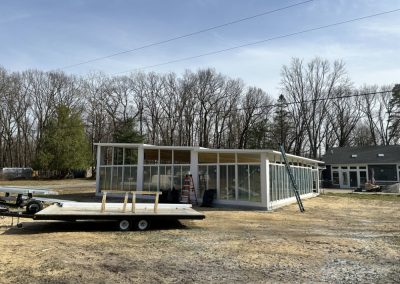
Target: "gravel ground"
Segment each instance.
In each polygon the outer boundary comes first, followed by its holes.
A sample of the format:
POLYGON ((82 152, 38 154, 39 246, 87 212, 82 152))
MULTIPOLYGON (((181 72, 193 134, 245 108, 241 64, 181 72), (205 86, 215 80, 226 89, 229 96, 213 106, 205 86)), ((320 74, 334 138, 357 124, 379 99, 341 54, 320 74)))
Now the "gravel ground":
POLYGON ((8 227, 10 218, 0 219, 0 283, 7 283, 211 283, 400 283, 400 198, 396 196, 389 200, 371 197, 364 199, 354 196, 323 195, 304 201, 306 213, 299 213, 295 204, 271 212, 261 211, 197 208, 205 213, 207 219, 200 221, 186 221, 163 224, 153 224, 153 229, 146 232, 114 232, 114 224, 81 222, 73 223, 24 220, 22 229, 8 227))

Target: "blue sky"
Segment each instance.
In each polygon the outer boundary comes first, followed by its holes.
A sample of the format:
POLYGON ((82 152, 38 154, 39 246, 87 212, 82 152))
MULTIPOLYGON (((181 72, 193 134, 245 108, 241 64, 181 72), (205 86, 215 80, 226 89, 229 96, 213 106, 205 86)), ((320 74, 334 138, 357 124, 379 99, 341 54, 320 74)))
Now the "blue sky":
MULTIPOLYGON (((1 0, 0 5, 0 65, 11 71, 19 71, 31 68, 47 71, 177 36, 303 1, 301 0, 280 1, 276 0, 130 0, 73 0, 65 1, 43 0, 1 0)), ((196 70, 200 68, 212 67, 224 74, 234 78, 242 78, 247 85, 260 87, 275 97, 279 94, 280 71, 283 65, 289 64, 292 57, 299 57, 307 61, 316 56, 331 60, 344 59, 350 77, 356 86, 364 84, 385 84, 400 83, 400 11, 374 18, 238 49, 228 52, 177 63, 146 69, 146 71, 183 73, 185 69, 196 70)), ((400 8, 400 0, 316 0, 309 3, 202 34, 161 45, 64 70, 73 74, 86 74, 91 71, 102 71, 107 74, 112 74, 222 49, 367 15, 400 8)))

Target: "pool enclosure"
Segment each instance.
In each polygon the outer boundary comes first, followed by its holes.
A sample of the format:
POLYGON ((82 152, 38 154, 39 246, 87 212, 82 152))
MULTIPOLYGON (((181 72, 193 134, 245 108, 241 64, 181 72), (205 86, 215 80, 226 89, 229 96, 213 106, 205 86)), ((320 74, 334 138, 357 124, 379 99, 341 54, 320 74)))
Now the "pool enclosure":
MULTIPOLYGON (((219 204, 261 207, 271 209, 295 201, 293 190, 281 156, 280 152, 271 150, 215 149, 196 147, 158 146, 142 144, 97 143, 97 159, 96 192, 107 191, 161 191, 165 194, 174 189, 179 191, 183 186, 185 176, 191 173, 199 202, 206 190, 215 190, 215 203, 219 204)), ((311 197, 319 193, 319 180, 318 167, 319 161, 287 154, 287 157, 292 169, 299 190, 302 197, 311 197)))

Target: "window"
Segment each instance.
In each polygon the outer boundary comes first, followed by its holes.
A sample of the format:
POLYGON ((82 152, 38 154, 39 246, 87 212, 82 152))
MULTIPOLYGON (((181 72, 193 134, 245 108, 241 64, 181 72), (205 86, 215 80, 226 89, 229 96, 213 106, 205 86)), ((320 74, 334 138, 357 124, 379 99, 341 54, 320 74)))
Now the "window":
POLYGON ((342 177, 343 185, 347 186, 348 184, 348 172, 342 172, 342 177))
POLYGON ((172 150, 160 150, 160 164, 172 164, 172 150))
POLYGON ((367 181, 367 172, 365 171, 360 171, 360 185, 364 185, 367 181))
POLYGON ((217 153, 210 153, 200 152, 198 155, 199 162, 200 164, 209 163, 217 163, 217 153))
POLYGON ((114 150, 114 158, 113 165, 122 165, 123 163, 123 150, 124 150, 123 148, 119 148, 115 147, 114 150))
POLYGON ((370 165, 368 166, 369 176, 372 181, 397 181, 397 174, 396 165, 370 165))
POLYGON ((137 148, 126 148, 125 151, 125 159, 124 164, 127 165, 136 165, 138 160, 137 148))
POLYGON ((158 150, 156 149, 144 149, 144 164, 157 164, 158 162, 158 150))
POLYGON ((240 163, 260 163, 260 154, 248 154, 240 153, 242 154, 237 154, 237 162, 240 163))
POLYGON ((339 173, 336 171, 335 170, 332 174, 332 183, 336 185, 339 185, 339 173))
POLYGON ((178 150, 174 150, 174 164, 190 164, 191 157, 190 152, 191 151, 178 150))
POLYGON ((219 156, 219 162, 222 163, 233 163, 237 162, 235 160, 235 154, 233 153, 220 153, 219 156))

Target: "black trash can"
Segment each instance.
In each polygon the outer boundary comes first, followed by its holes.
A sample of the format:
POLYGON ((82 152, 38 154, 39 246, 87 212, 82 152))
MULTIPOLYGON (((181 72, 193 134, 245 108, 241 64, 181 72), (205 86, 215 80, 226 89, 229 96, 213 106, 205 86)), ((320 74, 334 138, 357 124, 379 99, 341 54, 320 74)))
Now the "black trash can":
POLYGON ((216 189, 209 189, 205 191, 203 195, 203 201, 201 206, 204 207, 212 207, 214 198, 215 198, 216 194, 216 189))

